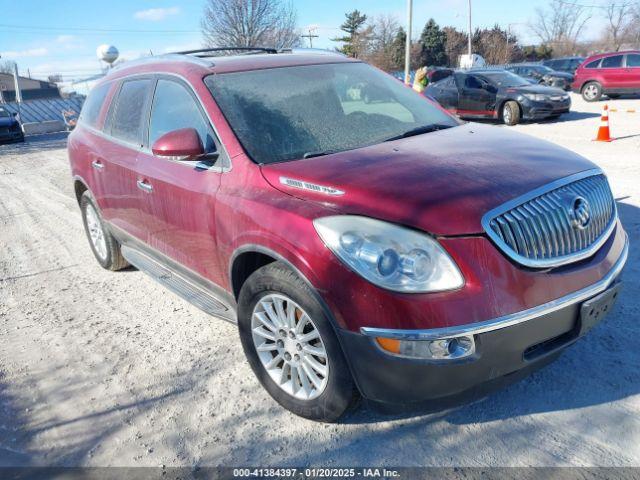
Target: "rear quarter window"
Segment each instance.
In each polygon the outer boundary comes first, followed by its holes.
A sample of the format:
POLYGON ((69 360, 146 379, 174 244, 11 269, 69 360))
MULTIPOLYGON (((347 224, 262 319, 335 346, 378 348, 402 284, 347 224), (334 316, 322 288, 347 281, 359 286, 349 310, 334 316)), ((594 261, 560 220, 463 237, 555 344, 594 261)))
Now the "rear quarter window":
POLYGON ((91 91, 83 106, 79 117, 79 121, 84 124, 93 128, 97 128, 97 124, 99 119, 100 113, 104 104, 106 96, 110 89, 111 85, 112 84, 108 83, 96 87, 91 91))
POLYGON ((599 68, 599 65, 601 61, 601 59, 599 59, 588 63, 585 67, 587 69, 594 69, 599 68))

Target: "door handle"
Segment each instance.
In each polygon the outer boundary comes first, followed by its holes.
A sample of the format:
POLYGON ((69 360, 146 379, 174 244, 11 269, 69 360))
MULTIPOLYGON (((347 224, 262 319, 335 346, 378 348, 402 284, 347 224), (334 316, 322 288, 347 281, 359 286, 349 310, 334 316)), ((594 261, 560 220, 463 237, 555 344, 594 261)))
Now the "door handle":
POLYGON ((138 180, 137 183, 138 188, 142 190, 147 193, 151 193, 153 190, 153 186, 145 181, 143 180, 138 180))
POLYGON ((93 160, 91 164, 93 168, 98 169, 96 170, 101 170, 104 168, 104 164, 101 161, 97 160, 93 160))

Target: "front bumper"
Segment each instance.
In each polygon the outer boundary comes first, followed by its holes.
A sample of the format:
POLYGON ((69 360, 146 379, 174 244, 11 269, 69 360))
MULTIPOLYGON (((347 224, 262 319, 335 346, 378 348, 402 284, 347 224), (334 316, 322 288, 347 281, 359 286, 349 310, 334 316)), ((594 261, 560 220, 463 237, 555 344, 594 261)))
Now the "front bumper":
POLYGON ((563 349, 585 334, 602 316, 583 323, 580 311, 583 303, 615 287, 628 255, 628 240, 620 257, 608 274, 595 284, 553 301, 534 308, 488 321, 454 327, 422 330, 398 330, 362 328, 360 334, 341 329, 340 338, 357 384, 364 397, 377 403, 388 404, 417 404, 439 402, 451 398, 473 396, 474 392, 486 393, 487 387, 503 385, 545 365, 557 357, 563 349), (458 360, 439 361, 404 358, 387 353, 377 344, 376 337, 412 340, 429 340, 462 335, 473 335, 477 349, 472 356, 458 360))
POLYGON ((558 101, 540 102, 528 101, 523 103, 523 118, 528 120, 541 119, 547 118, 551 116, 564 114, 570 112, 571 100, 569 99, 564 101, 558 101))
POLYGON ((24 140, 24 135, 22 130, 5 129, 0 128, 0 143, 19 141, 24 140))

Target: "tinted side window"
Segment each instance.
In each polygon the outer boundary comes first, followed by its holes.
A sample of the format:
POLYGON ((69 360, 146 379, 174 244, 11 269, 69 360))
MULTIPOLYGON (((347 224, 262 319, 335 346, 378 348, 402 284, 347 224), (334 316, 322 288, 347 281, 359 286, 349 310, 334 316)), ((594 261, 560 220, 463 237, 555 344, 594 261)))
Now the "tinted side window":
POLYGON ((474 76, 470 75, 466 77, 465 82, 465 88, 476 89, 480 89, 482 88, 482 84, 479 79, 474 76))
POLYGON ((151 79, 127 80, 122 85, 116 103, 115 110, 112 115, 111 122, 111 135, 126 142, 138 145, 142 144, 143 119, 151 82, 151 79))
POLYGON ((598 59, 587 64, 585 68, 588 69, 594 69, 598 68, 601 61, 601 59, 598 59))
POLYGON ((152 109, 149 131, 149 145, 153 145, 155 141, 163 135, 171 131, 186 128, 193 128, 197 130, 200 136, 205 152, 215 151, 215 145, 210 128, 194 98, 181 84, 173 81, 160 79, 157 84, 152 109))
POLYGON ((617 55, 615 56, 614 56, 603 58, 601 68, 618 68, 622 67, 622 63, 623 57, 622 55, 617 55))
POLYGON ((108 83, 96 87, 91 91, 82 108, 79 120, 83 123, 91 127, 96 127, 100 112, 105 100, 107 94, 112 84, 108 83))
POLYGON ((627 64, 626 62, 627 67, 640 67, 640 54, 630 54, 628 55, 627 56, 627 64))

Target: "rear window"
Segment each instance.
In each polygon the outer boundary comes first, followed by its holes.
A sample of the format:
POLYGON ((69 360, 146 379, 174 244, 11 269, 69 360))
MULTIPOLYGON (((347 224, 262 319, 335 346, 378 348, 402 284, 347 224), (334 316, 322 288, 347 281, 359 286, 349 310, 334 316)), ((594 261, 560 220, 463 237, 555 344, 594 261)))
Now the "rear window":
POLYGON ((144 116, 151 79, 128 80, 122 84, 111 119, 111 135, 114 137, 131 144, 141 145, 142 141, 142 130, 143 124, 142 120, 144 116))
POLYGON ((100 112, 105 100, 107 94, 112 84, 108 83, 96 87, 91 91, 83 106, 79 119, 80 122, 91 127, 96 128, 100 112))
POLYGON ((599 59, 589 63, 584 67, 587 69, 594 69, 598 68, 601 61, 601 59, 599 59))
POLYGON ((607 57, 602 60, 601 68, 618 68, 622 67, 623 56, 621 55, 617 55, 615 56, 607 57))
POLYGON ((628 55, 627 56, 627 67, 640 67, 640 54, 630 54, 628 55))

